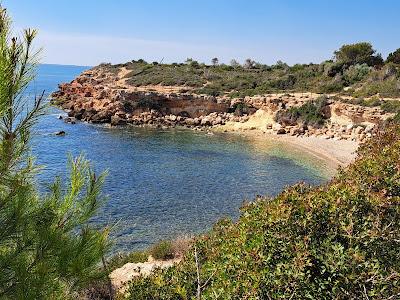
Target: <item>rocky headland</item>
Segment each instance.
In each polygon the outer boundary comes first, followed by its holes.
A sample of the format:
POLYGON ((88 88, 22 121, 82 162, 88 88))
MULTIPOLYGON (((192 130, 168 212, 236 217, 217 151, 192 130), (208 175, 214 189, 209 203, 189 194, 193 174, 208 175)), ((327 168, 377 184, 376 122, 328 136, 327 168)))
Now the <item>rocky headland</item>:
POLYGON ((384 111, 379 107, 370 107, 353 104, 351 97, 334 94, 297 93, 273 94, 239 98, 232 98, 227 95, 217 96, 204 95, 193 93, 190 87, 182 86, 131 86, 127 81, 128 70, 123 67, 111 70, 101 65, 84 72, 70 83, 59 84, 59 90, 52 94, 52 103, 64 109, 68 114, 66 122, 74 123, 76 120, 94 123, 105 123, 114 126, 126 125, 149 126, 164 128, 182 126, 198 130, 239 131, 239 132, 254 131, 267 134, 321 137, 325 139, 346 140, 361 142, 373 136, 375 125, 395 115, 384 111), (300 119, 294 119, 281 112, 289 112, 296 108, 301 108, 308 103, 318 101, 321 97, 325 97, 319 112, 324 120, 323 124, 313 124, 300 119))

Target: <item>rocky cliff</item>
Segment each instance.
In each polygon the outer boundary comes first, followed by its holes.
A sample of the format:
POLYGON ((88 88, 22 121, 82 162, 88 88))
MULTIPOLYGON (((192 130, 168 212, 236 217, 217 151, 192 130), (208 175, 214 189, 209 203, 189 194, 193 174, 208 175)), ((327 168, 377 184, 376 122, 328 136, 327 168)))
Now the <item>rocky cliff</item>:
POLYGON ((199 129, 212 126, 220 128, 225 131, 232 130, 252 130, 257 129, 267 133, 299 135, 323 135, 327 138, 362 140, 372 135, 373 126, 393 115, 384 111, 379 107, 369 107, 351 104, 348 98, 341 98, 336 95, 328 95, 322 111, 327 122, 321 127, 316 127, 300 123, 277 120, 276 116, 279 111, 287 110, 294 107, 300 107, 306 103, 314 100, 322 95, 309 93, 275 94, 241 98, 231 98, 225 95, 217 97, 192 93, 190 88, 175 86, 148 86, 134 87, 126 83, 126 76, 127 70, 122 67, 111 72, 109 68, 98 66, 83 73, 70 83, 59 84, 59 90, 52 94, 52 102, 68 112, 67 122, 74 122, 78 120, 95 123, 109 123, 113 125, 133 124, 131 125, 165 127, 184 126, 199 129))

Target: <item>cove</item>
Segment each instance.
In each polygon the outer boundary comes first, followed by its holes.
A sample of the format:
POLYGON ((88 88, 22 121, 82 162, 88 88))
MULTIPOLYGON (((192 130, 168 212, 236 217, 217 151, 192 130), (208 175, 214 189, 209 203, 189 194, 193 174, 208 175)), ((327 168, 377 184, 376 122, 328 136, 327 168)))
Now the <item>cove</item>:
MULTIPOLYGON (((97 225, 112 225, 112 235, 115 239, 114 251, 132 250, 145 248, 158 240, 173 238, 183 234, 200 233, 209 229, 215 222, 224 217, 238 218, 240 205, 246 200, 252 200, 257 194, 273 196, 282 191, 285 186, 301 181, 315 185, 322 183, 328 178, 324 162, 305 153, 294 150, 283 143, 224 133, 211 135, 202 132, 180 129, 169 129, 165 130, 133 127, 111 127, 79 123, 74 125, 66 124, 56 117, 64 112, 50 107, 49 114, 43 117, 35 130, 38 134, 33 143, 33 152, 37 159, 37 163, 45 166, 39 177, 41 182, 51 183, 55 176, 65 177, 67 157, 70 152, 74 156, 84 153, 97 171, 108 170, 108 176, 103 190, 108 199, 101 211, 93 221, 97 225), (54 136, 56 131, 66 131, 66 136, 54 136)), ((38 76, 31 88, 31 92, 38 92, 45 89, 48 94, 55 90, 59 83, 71 80, 86 68, 82 67, 51 65, 41 65, 38 76)))

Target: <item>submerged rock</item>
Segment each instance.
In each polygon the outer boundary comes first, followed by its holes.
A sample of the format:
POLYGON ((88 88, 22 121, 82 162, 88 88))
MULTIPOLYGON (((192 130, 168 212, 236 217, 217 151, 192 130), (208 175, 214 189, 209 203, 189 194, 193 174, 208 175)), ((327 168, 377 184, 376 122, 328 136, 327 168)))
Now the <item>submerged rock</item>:
POLYGON ((59 131, 54 134, 57 136, 63 136, 67 133, 64 131, 59 131))

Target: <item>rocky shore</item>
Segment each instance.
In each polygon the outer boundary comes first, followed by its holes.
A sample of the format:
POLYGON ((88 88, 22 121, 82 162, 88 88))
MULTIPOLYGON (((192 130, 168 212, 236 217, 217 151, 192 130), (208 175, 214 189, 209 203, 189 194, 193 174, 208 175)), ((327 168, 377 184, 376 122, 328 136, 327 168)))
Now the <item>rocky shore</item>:
POLYGON ((65 121, 73 124, 77 121, 82 121, 94 123, 106 123, 115 126, 125 125, 148 126, 163 128, 182 126, 198 130, 241 131, 255 130, 268 134, 299 136, 320 136, 327 139, 346 140, 361 142, 373 136, 375 126, 393 115, 383 111, 378 107, 366 107, 348 103, 350 99, 341 98, 336 95, 326 95, 326 102, 323 110, 326 121, 324 126, 312 126, 302 123, 293 122, 286 120, 277 120, 276 116, 281 111, 300 106, 321 96, 317 94, 306 93, 276 94, 232 99, 226 96, 213 96, 192 94, 186 87, 133 87, 125 82, 123 69, 116 73, 107 72, 100 66, 84 72, 70 83, 59 84, 59 90, 52 94, 52 103, 59 106, 69 113, 65 121))

